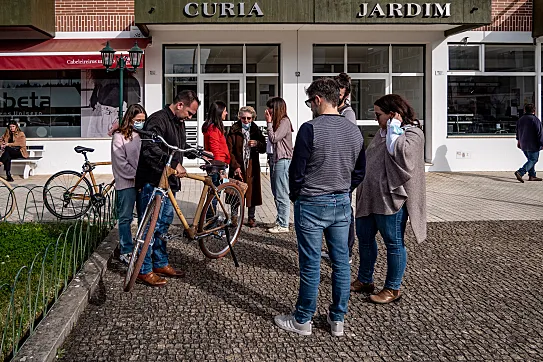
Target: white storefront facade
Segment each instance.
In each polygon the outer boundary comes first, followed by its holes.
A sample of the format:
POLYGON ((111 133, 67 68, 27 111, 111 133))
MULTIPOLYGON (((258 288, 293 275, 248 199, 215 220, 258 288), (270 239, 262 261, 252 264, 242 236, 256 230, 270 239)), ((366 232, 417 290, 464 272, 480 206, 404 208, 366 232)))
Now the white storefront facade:
MULTIPOLYGON (((526 103, 534 103, 540 115, 542 82, 541 43, 534 44, 531 32, 469 30, 490 23, 491 1, 462 1, 433 3, 384 1, 368 3, 351 2, 349 6, 331 8, 332 1, 323 1, 322 10, 310 0, 293 7, 289 2, 274 0, 255 2, 210 3, 168 0, 158 5, 151 1, 135 1, 136 23, 150 42, 145 50, 145 63, 141 101, 150 115, 172 100, 175 93, 183 89, 192 89, 198 93, 202 103, 196 118, 187 121, 189 142, 203 144, 201 129, 207 106, 214 100, 226 101, 230 115, 227 126, 233 122, 240 107, 246 105, 254 106, 258 113, 257 124, 264 127, 264 112, 267 99, 278 95, 285 99, 295 130, 311 118, 311 112, 305 105, 305 90, 315 78, 347 72, 353 80, 352 104, 366 141, 370 140, 377 128, 372 110, 374 100, 387 93, 399 93, 411 102, 423 124, 426 137, 425 157, 428 171, 482 171, 515 170, 524 162, 524 155, 516 148, 515 123, 526 103)), ((92 158, 100 161, 109 159, 109 139, 31 138, 28 143, 46 144, 47 152, 35 173, 48 174, 67 168, 78 169, 82 160, 70 150, 77 144, 97 148, 92 158)))

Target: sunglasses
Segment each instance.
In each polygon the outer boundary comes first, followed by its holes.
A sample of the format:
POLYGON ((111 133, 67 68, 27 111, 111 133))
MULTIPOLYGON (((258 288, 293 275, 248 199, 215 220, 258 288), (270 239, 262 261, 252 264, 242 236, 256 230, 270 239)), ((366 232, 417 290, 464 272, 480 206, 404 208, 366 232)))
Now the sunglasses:
POLYGON ((313 102, 316 98, 317 97, 312 97, 305 101, 306 106, 310 108, 311 108, 312 101, 313 102))
POLYGON ((252 120, 253 117, 239 117, 241 121, 242 120, 252 120))

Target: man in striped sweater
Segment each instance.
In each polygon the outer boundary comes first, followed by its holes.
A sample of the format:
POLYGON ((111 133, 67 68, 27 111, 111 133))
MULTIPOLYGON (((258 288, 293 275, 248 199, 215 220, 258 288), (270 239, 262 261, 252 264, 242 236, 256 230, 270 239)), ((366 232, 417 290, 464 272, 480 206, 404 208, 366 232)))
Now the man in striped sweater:
POLYGON ((340 93, 339 84, 334 79, 326 78, 314 81, 306 91, 309 98, 305 103, 311 109, 315 118, 301 126, 297 136, 289 172, 290 198, 294 202, 295 224, 298 245, 300 272, 300 283, 296 310, 293 315, 275 316, 275 322, 280 328, 303 335, 310 335, 312 331, 312 317, 316 310, 320 272, 320 263, 323 232, 326 240, 332 265, 332 299, 327 318, 334 336, 343 336, 344 315, 346 314, 350 292, 350 276, 348 238, 351 215, 350 194, 362 181, 365 174, 365 155, 363 145, 363 138, 358 128, 338 112, 338 105, 340 93))

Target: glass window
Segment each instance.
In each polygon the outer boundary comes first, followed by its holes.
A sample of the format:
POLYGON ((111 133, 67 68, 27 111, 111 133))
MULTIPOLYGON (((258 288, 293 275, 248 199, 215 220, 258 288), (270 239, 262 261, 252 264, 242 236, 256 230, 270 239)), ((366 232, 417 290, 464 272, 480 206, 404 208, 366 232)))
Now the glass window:
POLYGON ((424 46, 392 46, 392 58, 393 66, 392 73, 424 73, 424 46))
POLYGON ((165 65, 166 63, 165 72, 167 74, 190 74, 197 73, 197 45, 191 46, 165 46, 165 65))
POLYGON ((82 95, 81 79, 87 72, 78 70, 68 71, 0 71, 0 128, 0 133, 4 131, 9 121, 13 120, 17 121, 27 138, 62 137, 81 137, 82 95))
POLYGON ((490 72, 535 72, 535 46, 515 46, 493 45, 485 45, 485 71, 490 72))
POLYGON ((392 89, 393 93, 398 94, 405 98, 410 104, 414 109, 419 119, 424 119, 424 77, 414 77, 406 76, 398 77, 396 76, 392 78, 392 89))
POLYGON ((344 71, 344 45, 331 45, 327 46, 321 45, 313 45, 313 73, 340 73, 344 71))
POLYGON ((200 49, 201 57, 201 73, 243 73, 243 45, 221 45, 213 46, 201 45, 200 49))
POLYGON ((351 80, 351 105, 356 115, 358 120, 375 120, 374 106, 374 102, 386 94, 386 79, 363 79, 361 80, 351 80))
POLYGON ((348 45, 347 49, 348 51, 348 73, 389 73, 389 46, 355 46, 348 45))
POLYGON ((454 71, 480 71, 479 56, 479 46, 449 45, 449 70, 454 71))
POLYGON ((279 47, 276 45, 246 45, 246 51, 247 63, 246 65, 247 73, 279 73, 279 47))
POLYGON ((516 134, 516 122, 523 113, 523 106, 528 103, 535 103, 535 77, 498 76, 448 76, 448 135, 465 134, 516 134))
POLYGON ((273 97, 279 96, 279 77, 247 77, 246 94, 247 105, 253 107, 257 114, 257 121, 265 122, 265 118, 266 102, 273 97))

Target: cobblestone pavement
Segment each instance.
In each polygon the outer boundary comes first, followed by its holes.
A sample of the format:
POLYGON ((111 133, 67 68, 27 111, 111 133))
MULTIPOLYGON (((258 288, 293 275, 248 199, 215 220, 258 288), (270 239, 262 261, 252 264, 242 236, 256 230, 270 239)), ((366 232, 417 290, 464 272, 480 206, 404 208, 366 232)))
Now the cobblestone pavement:
MULTIPOLYGON (((330 266, 324 261, 318 304, 312 336, 304 337, 287 333, 274 327, 273 316, 291 311, 296 301, 298 266, 294 233, 272 236, 261 227, 245 232, 236 249, 242 266, 236 269, 229 257, 216 261, 206 260, 196 245, 177 240, 170 243, 171 263, 188 271, 184 279, 170 280, 166 287, 159 289, 148 288, 138 284, 132 293, 121 292, 123 269, 117 262, 111 261, 100 288, 63 347, 63 361, 172 361, 176 360, 235 361, 307 360, 322 361, 529 361, 540 360, 543 347, 543 306, 541 270, 543 221, 483 221, 479 222, 445 222, 429 224, 429 239, 418 245, 409 231, 407 238, 409 260, 401 300, 391 305, 380 306, 369 304, 365 295, 352 294, 346 321, 346 335, 341 338, 332 338, 327 327, 326 312, 331 295, 330 266)), ((381 242, 376 274, 376 284, 382 287, 386 268, 381 242)), ((352 277, 356 275, 357 256, 352 269, 352 277)))

